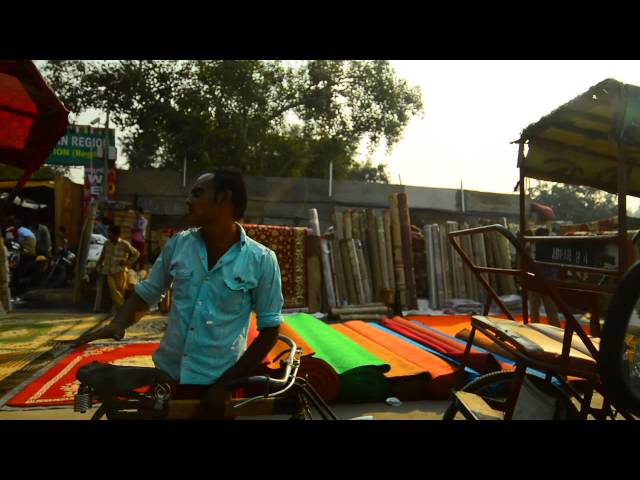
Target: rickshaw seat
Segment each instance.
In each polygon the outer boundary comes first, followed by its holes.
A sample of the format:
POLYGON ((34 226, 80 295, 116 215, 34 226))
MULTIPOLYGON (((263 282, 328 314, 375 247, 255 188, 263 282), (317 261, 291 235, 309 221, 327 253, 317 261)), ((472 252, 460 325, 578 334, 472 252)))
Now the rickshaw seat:
MULTIPOLYGON (((507 344, 513 349, 522 354, 552 367, 562 368, 562 354, 564 330, 558 327, 538 324, 523 324, 506 319, 476 315, 472 317, 471 325, 490 332, 507 344)), ((568 369, 582 371, 597 373, 597 362, 588 351, 580 339, 575 334, 572 339, 572 347, 569 354, 568 369)), ((589 337, 595 347, 599 349, 599 339, 589 337)))

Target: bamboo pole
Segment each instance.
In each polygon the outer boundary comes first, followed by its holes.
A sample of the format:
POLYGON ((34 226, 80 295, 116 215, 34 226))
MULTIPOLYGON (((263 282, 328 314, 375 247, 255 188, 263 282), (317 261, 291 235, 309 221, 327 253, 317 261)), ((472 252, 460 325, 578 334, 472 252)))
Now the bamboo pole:
POLYGON ((330 251, 327 239, 322 237, 320 234, 320 228, 318 214, 316 208, 309 209, 310 217, 310 223, 315 236, 316 234, 320 239, 320 251, 322 271, 322 277, 325 289, 326 299, 329 308, 337 306, 336 296, 334 282, 334 276, 331 264, 330 251))
MULTIPOLYGON (((448 242, 449 256, 452 274, 453 290, 453 294, 455 298, 468 298, 467 294, 461 257, 451 244, 451 241, 447 238, 448 242)), ((453 221, 447 221, 446 228, 448 234, 459 229, 458 223, 453 221)))
POLYGON ((308 224, 311 231, 306 237, 307 245, 307 267, 308 307, 311 312, 317 312, 322 310, 322 285, 323 281, 322 274, 322 256, 319 224, 316 209, 308 209, 308 224))
MULTIPOLYGON (((472 244, 473 242, 474 261, 475 265, 482 267, 486 267, 489 265, 487 263, 486 248, 484 240, 484 236, 481 234, 475 234, 471 236, 472 244)), ((479 295, 478 300, 484 301, 486 294, 487 294, 481 286, 482 285, 478 285, 479 295)), ((482 272, 481 276, 488 282, 488 274, 482 272)))
POLYGON ((376 222, 376 218, 372 209, 366 209, 367 229, 367 237, 369 248, 369 252, 372 265, 372 276, 373 298, 374 301, 379 300, 383 282, 383 278, 381 263, 380 259, 381 253, 378 243, 378 230, 376 222))
POLYGON ((387 254, 386 242, 384 224, 384 215, 376 215, 375 218, 378 250, 379 254, 379 265, 381 274, 380 287, 380 297, 385 298, 391 288, 391 284, 389 276, 387 254))
MULTIPOLYGON (((478 288, 477 282, 470 269, 462 261, 462 266, 464 274, 465 282, 468 298, 475 300, 478 300, 478 288)), ((460 237, 462 249, 473 262, 473 248, 471 236, 462 236, 460 237)), ((468 230, 469 226, 466 222, 461 225, 461 230, 468 230)))
POLYGON ((351 210, 344 210, 343 215, 344 238, 344 239, 348 241, 354 238, 353 236, 352 215, 351 210))
POLYGON ((395 271, 393 256, 393 251, 391 230, 391 219, 390 210, 386 209, 383 213, 383 218, 385 241, 387 268, 388 279, 390 291, 389 293, 388 302, 384 302, 390 304, 395 295, 396 286, 395 271))
POLYGON ((417 309, 417 298, 415 274, 413 244, 410 215, 408 204, 408 198, 406 193, 399 193, 397 197, 398 201, 398 207, 401 231, 402 254, 406 286, 406 295, 407 307, 410 309, 417 309))
POLYGON ((359 265, 356 243, 354 239, 346 241, 351 269, 353 276, 357 301, 358 304, 366 303, 366 296, 362 276, 359 265))
POLYGON ((358 259, 358 263, 360 274, 362 278, 363 287, 365 296, 364 299, 365 302, 371 302, 375 300, 373 297, 372 292, 371 280, 369 276, 367 265, 368 263, 365 258, 363 243, 361 240, 354 240, 356 248, 358 259))
POLYGON ((429 291, 429 304, 430 308, 437 310, 439 307, 437 282, 435 262, 436 264, 436 258, 434 248, 434 244, 433 225, 426 225, 423 227, 425 242, 425 248, 427 264, 428 283, 429 291))
POLYGON ((407 300, 406 283, 402 251, 402 240, 398 202, 398 193, 391 193, 389 197, 391 221, 391 228, 393 251, 393 255, 397 294, 401 308, 406 310, 407 304, 407 300))
POLYGON ((337 305, 342 305, 348 303, 348 296, 341 250, 339 241, 336 237, 330 241, 331 249, 332 268, 335 276, 336 297, 337 305))
POLYGON ((446 232, 446 228, 444 225, 438 226, 439 234, 439 238, 440 256, 442 264, 443 296, 441 299, 441 308, 443 308, 446 301, 453 298, 452 280, 448 249, 449 243, 446 232))
MULTIPOLYGON (((496 232, 486 232, 484 236, 486 250, 487 262, 489 267, 498 268, 499 264, 496 253, 495 240, 496 232)), ((489 274, 490 284, 497 294, 501 296, 501 286, 498 279, 498 276, 494 274, 489 274)))

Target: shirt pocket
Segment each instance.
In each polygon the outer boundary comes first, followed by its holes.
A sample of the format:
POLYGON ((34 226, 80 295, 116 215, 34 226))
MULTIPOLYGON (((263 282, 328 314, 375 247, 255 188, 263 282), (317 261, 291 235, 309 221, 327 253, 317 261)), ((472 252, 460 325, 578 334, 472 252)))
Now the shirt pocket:
POLYGON ((177 268, 171 272, 173 279, 173 284, 172 291, 173 297, 177 300, 187 299, 189 296, 189 286, 193 276, 193 271, 177 268))
POLYGON ((226 278, 223 279, 223 294, 219 306, 220 311, 226 314, 232 315, 241 313, 242 308, 243 308, 248 300, 249 296, 248 286, 238 281, 226 278))

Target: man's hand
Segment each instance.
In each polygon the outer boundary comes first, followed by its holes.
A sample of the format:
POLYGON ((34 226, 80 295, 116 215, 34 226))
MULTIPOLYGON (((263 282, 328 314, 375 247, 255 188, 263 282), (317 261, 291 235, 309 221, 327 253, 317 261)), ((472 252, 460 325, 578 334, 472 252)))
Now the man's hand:
POLYGON ((196 413, 196 419, 201 420, 221 420, 225 418, 225 408, 231 398, 231 391, 224 386, 219 384, 213 384, 201 399, 201 401, 196 413))
POLYGON ((119 340, 124 337, 124 328, 120 325, 113 322, 95 331, 85 333, 75 340, 61 341, 58 343, 67 344, 74 348, 81 345, 100 339, 110 339, 119 340))

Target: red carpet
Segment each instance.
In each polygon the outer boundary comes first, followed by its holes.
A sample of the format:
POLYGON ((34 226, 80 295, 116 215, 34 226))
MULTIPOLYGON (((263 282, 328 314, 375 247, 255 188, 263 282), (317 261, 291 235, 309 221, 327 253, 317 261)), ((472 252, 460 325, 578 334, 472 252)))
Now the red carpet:
POLYGON ((106 363, 142 366, 152 366, 150 356, 157 348, 160 343, 152 343, 110 344, 100 345, 85 345, 77 348, 65 356, 40 376, 34 380, 24 389, 7 402, 7 406, 20 407, 51 406, 72 405, 74 396, 77 391, 79 383, 76 379, 76 372, 82 366, 95 361, 106 363))
POLYGON ((275 252, 281 273, 281 285, 285 308, 306 307, 308 302, 307 282, 306 240, 307 234, 306 229, 301 227, 293 227, 265 225, 244 224, 246 235, 275 252))

